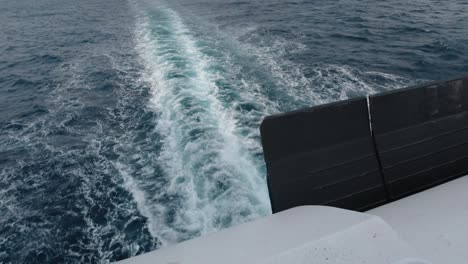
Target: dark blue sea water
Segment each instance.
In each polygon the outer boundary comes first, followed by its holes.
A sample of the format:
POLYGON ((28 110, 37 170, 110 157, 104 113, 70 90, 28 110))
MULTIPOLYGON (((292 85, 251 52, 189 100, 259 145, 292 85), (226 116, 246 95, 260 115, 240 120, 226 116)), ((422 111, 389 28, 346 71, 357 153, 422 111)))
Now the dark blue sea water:
POLYGON ((122 259, 251 220, 270 213, 258 127, 263 117, 270 114, 371 93, 393 89, 425 81, 457 77, 468 73, 468 2, 463 0, 441 1, 437 0, 389 1, 353 0, 322 1, 314 0, 100 0, 0 0, 0 263, 105 263, 122 259))

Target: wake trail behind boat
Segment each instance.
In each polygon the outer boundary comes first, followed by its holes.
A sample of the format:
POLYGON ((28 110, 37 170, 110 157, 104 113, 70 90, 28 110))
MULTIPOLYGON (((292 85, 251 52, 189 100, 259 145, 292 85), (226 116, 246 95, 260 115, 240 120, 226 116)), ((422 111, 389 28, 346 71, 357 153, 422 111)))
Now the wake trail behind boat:
POLYGON ((131 173, 132 188, 137 188, 139 193, 137 201, 145 216, 149 218, 151 233, 165 244, 172 244, 196 236, 247 221, 270 212, 265 181, 259 160, 255 159, 243 146, 243 138, 238 132, 237 122, 231 109, 226 108, 220 100, 220 92, 217 83, 226 80, 216 68, 220 67, 201 52, 202 45, 196 41, 175 12, 166 8, 153 8, 150 12, 141 14, 139 26, 136 35, 142 59, 147 71, 144 81, 152 85, 150 106, 158 115, 156 128, 162 138, 162 147, 157 160, 161 164, 163 177, 154 179, 152 173, 140 174, 138 178, 131 173))

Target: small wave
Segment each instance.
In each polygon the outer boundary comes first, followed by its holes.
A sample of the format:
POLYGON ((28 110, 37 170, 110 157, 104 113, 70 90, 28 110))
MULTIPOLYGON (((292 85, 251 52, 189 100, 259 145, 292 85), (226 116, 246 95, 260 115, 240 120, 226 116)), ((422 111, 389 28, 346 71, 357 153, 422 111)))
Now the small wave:
POLYGON ((349 35, 340 33, 330 34, 331 39, 332 38, 336 38, 349 40, 354 41, 366 42, 370 42, 370 39, 367 37, 363 36, 349 35))

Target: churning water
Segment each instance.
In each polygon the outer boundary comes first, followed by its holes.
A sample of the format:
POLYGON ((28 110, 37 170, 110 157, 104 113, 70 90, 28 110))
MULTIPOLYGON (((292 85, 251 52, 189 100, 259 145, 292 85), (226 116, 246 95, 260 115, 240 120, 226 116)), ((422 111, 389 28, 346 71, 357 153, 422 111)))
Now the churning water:
POLYGON ((468 73, 468 4, 463 1, 369 1, 259 0, 251 1, 229 0, 119 0, 111 1, 73 0, 0 1, 0 263, 86 262, 99 263, 122 259, 251 220, 270 213, 270 208, 258 127, 265 115, 410 85, 421 81, 456 77, 468 73))

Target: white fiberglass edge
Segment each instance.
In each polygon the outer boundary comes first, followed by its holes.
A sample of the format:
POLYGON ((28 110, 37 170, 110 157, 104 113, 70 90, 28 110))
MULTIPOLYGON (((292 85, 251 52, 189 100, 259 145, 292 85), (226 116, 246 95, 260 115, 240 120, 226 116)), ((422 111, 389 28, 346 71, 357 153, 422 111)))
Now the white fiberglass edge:
POLYGON ((430 262, 420 261, 418 256, 409 245, 394 232, 391 227, 378 217, 372 215, 334 208, 318 206, 303 206, 295 208, 225 230, 181 243, 171 247, 165 248, 122 261, 121 263, 193 264, 237 264, 241 263, 272 264, 311 264, 315 263, 340 264, 367 263, 392 264, 425 264, 430 262))
POLYGON ((464 264, 468 263, 468 175, 461 178, 400 200, 369 211, 367 213, 379 216, 383 219, 406 241, 425 258, 435 263, 460 264, 464 264))

